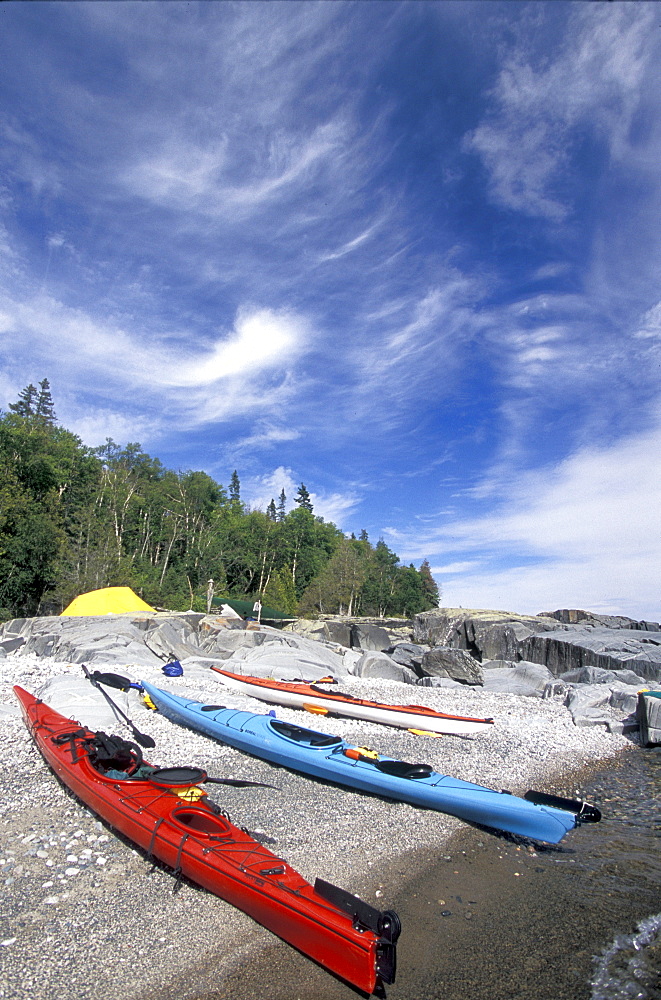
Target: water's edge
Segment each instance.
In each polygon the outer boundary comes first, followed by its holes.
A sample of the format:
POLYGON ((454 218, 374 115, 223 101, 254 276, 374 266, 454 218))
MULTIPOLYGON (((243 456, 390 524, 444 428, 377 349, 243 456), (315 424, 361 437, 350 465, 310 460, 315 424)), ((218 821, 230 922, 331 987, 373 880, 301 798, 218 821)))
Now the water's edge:
MULTIPOLYGON (((387 990, 390 1000, 438 1000, 449 995, 454 1000, 575 1000, 613 1000, 624 995, 605 969, 598 995, 590 984, 597 974, 597 959, 620 939, 625 945, 640 923, 661 910, 661 862, 657 856, 661 823, 658 802, 661 791, 661 754, 631 749, 618 760, 591 766, 565 779, 568 787, 555 787, 559 794, 574 794, 577 788, 604 810, 603 822, 573 831, 560 846, 543 847, 516 838, 466 826, 448 840, 440 857, 431 857, 429 847, 378 866, 385 898, 375 899, 375 885, 367 887, 370 901, 397 909, 404 928, 398 948, 399 965, 397 982, 387 990)), ((209 991, 207 975, 201 974, 198 1000, 255 1000, 264 996, 267 982, 269 1000, 348 1000, 357 994, 284 944, 273 944, 209 991)), ((648 951, 655 974, 660 950, 653 939, 648 951)), ((651 1000, 661 995, 650 991, 638 994, 651 1000)))

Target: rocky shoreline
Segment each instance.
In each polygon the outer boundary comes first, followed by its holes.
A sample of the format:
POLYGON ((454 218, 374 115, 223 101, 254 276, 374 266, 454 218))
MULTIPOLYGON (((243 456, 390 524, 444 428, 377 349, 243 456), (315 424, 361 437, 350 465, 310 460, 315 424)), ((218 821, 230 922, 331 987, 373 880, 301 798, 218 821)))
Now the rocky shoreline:
MULTIPOLYGON (((181 655, 182 677, 164 677, 163 662, 174 654, 164 639, 177 615, 140 631, 151 642, 126 648, 123 615, 112 620, 77 620, 78 640, 61 659, 49 638, 41 652, 28 648, 32 637, 16 645, 0 662, 0 730, 3 742, 0 816, 1 1000, 56 995, 62 1000, 185 1000, 209 994, 275 938, 229 905, 186 882, 176 892, 172 873, 155 866, 80 805, 49 771, 24 729, 11 688, 16 683, 38 694, 48 685, 54 698, 63 677, 79 682, 83 660, 201 700, 222 696, 222 703, 261 711, 256 702, 226 693, 209 667, 209 660, 242 663, 245 673, 284 657, 299 676, 315 651, 321 673, 336 658, 354 665, 369 652, 302 635, 255 627, 218 627, 216 636, 234 647, 229 656, 196 646, 195 655, 181 655), (104 638, 96 661, 91 632, 104 638), (248 648, 238 641, 252 633, 248 648)), ((457 819, 328 785, 277 768, 176 726, 144 708, 132 692, 126 705, 137 727, 157 740, 149 759, 161 765, 188 764, 205 767, 211 775, 241 777, 277 785, 275 789, 224 789, 213 796, 230 814, 312 881, 317 875, 360 895, 382 908, 390 906, 398 888, 391 880, 406 873, 412 852, 427 851, 429 859, 443 854, 449 839, 466 825, 457 819)), ((373 724, 329 717, 315 718, 314 727, 405 760, 421 759, 443 773, 520 793, 530 786, 549 791, 563 789, 581 769, 617 760, 637 745, 636 732, 602 724, 578 727, 563 698, 526 696, 448 680, 446 686, 416 686, 415 702, 457 714, 495 717, 489 733, 469 738, 428 739, 373 724)), ((358 676, 347 669, 340 678, 343 688, 361 696, 394 703, 410 700, 411 688, 383 677, 358 676)), ((63 619, 32 619, 21 627, 33 637, 61 634, 63 619)), ((98 729, 104 707, 91 701, 78 707, 98 729)), ((278 716, 306 725, 310 717, 282 708, 278 716)), ((414 636, 395 636, 397 641, 416 644, 414 636)), ((2 630, 4 642, 17 637, 15 632, 2 630)), ((623 713, 609 706, 610 719, 623 713)))

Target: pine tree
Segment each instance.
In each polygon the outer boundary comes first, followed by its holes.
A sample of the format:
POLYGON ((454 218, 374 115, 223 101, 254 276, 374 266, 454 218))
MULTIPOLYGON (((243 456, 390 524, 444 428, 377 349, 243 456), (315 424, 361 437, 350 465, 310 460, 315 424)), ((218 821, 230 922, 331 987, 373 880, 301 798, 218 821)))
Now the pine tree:
POLYGON ((275 503, 272 497, 268 507, 267 505, 266 513, 270 520, 277 521, 277 513, 275 503))
POLYGON ((48 379, 44 378, 39 384, 40 390, 37 399, 35 409, 35 416, 39 417, 47 424, 52 425, 55 420, 55 415, 53 402, 48 379))
POLYGON ((234 470, 230 479, 229 492, 229 497, 231 505, 236 509, 240 509, 241 505, 240 492, 240 482, 237 471, 234 470))
POLYGON ((22 417, 29 417, 34 415, 35 411, 35 406, 37 399, 37 388, 31 383, 20 392, 17 402, 9 404, 9 410, 22 417))
POLYGON ((302 482, 299 487, 298 492, 295 498, 295 501, 298 506, 312 513, 313 511, 313 507, 309 493, 304 484, 302 482))
POLYGON ((422 580, 423 590, 425 599, 428 603, 428 607, 424 610, 429 610, 439 606, 441 594, 438 586, 432 575, 429 562, 426 558, 422 563, 418 572, 422 580))
POLYGON ((283 486, 280 495, 277 510, 277 520, 280 522, 284 521, 286 514, 286 496, 285 491, 283 486))

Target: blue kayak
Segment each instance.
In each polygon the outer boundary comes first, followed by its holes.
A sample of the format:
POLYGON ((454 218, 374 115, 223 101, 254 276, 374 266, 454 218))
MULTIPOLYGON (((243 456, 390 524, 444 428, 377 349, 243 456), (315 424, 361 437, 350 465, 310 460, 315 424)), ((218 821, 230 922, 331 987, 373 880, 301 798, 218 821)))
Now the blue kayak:
POLYGON ((206 704, 180 697, 142 681, 141 686, 160 712, 172 721, 280 766, 354 789, 437 810, 465 820, 548 843, 558 843, 566 833, 581 823, 600 819, 599 810, 586 803, 532 791, 521 797, 437 773, 428 764, 413 764, 396 760, 361 747, 355 747, 336 736, 312 730, 266 715, 226 708, 222 705, 206 704))

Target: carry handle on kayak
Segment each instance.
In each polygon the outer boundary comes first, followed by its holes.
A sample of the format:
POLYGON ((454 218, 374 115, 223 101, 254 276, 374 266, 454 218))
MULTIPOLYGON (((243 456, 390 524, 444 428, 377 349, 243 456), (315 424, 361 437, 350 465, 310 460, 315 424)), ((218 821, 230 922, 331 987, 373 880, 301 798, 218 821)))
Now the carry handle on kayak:
POLYGON ((314 891, 327 901, 352 917, 353 921, 370 930, 388 943, 395 943, 400 935, 401 927, 398 915, 392 910, 380 911, 349 892, 319 878, 315 878, 314 891))
POLYGON ((577 824, 588 822, 599 822, 602 817, 601 811, 595 806, 582 800, 572 799, 532 790, 528 790, 524 795, 524 799, 538 805, 544 805, 568 811, 575 814, 577 824))

